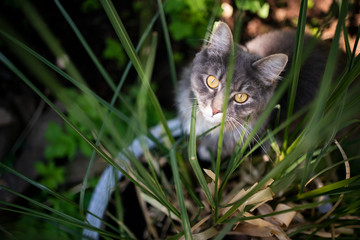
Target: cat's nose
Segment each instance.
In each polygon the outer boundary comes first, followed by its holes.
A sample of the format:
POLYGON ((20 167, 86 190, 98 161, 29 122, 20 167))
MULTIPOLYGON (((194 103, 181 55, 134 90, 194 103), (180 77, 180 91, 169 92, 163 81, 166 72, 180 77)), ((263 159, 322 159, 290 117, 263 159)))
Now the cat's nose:
POLYGON ((218 113, 222 112, 221 111, 213 107, 212 108, 212 112, 213 116, 217 114, 218 113))

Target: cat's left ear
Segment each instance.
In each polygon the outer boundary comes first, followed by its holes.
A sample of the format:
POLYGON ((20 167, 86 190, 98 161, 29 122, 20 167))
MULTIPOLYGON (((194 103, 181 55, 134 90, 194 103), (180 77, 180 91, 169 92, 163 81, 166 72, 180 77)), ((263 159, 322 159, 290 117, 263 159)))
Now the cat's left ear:
POLYGON ((258 72, 260 76, 264 81, 267 85, 271 85, 275 83, 281 73, 284 69, 288 61, 288 56, 284 54, 280 53, 278 54, 274 54, 260 59, 254 62, 252 65, 258 72))
POLYGON ((214 25, 212 33, 208 44, 207 47, 212 48, 217 51, 224 53, 228 52, 232 49, 233 45, 233 36, 231 31, 229 27, 226 23, 219 21, 214 23, 214 25))

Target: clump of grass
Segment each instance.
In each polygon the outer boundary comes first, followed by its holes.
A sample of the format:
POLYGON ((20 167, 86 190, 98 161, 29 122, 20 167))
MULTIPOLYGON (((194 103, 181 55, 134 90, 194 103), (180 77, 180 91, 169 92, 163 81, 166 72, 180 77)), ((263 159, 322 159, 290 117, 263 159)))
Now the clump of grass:
MULTIPOLYGON (((145 230, 149 238, 192 239, 220 239, 229 234, 239 234, 258 237, 276 236, 278 239, 345 236, 349 233, 358 236, 357 230, 353 227, 359 219, 359 174, 351 172, 352 165, 359 161, 360 155, 356 148, 360 138, 350 134, 359 127, 358 93, 360 86, 357 81, 360 71, 360 62, 353 49, 347 48, 348 64, 342 75, 336 81, 332 81, 337 57, 338 43, 341 34, 347 34, 343 28, 348 8, 348 1, 341 1, 338 23, 318 96, 312 104, 299 113, 293 114, 297 80, 301 65, 307 1, 302 1, 298 21, 297 38, 291 72, 279 88, 245 143, 238 146, 236 153, 227 162, 221 159, 221 136, 219 140, 219 151, 212 169, 203 169, 196 156, 196 103, 192 110, 191 130, 189 137, 175 137, 169 126, 163 110, 150 84, 159 37, 157 33, 150 34, 155 22, 160 16, 171 67, 172 79, 177 79, 166 21, 161 0, 157 2, 160 11, 152 18, 136 49, 112 3, 108 0, 100 1, 130 61, 118 83, 112 79, 93 53, 90 47, 60 2, 55 0, 57 6, 86 50, 94 64, 113 91, 113 97, 109 103, 89 88, 81 78, 77 71, 63 70, 15 38, 1 25, 0 34, 2 39, 16 46, 18 57, 26 52, 26 59, 36 59, 39 69, 49 76, 57 74, 73 84, 81 95, 86 96, 94 111, 102 120, 101 125, 96 124, 70 97, 58 81, 48 85, 58 99, 64 103, 69 114, 92 133, 95 140, 90 139, 42 92, 38 89, 8 57, 0 52, 0 61, 39 95, 94 151, 89 162, 77 203, 2 164, 4 169, 24 179, 42 191, 77 208, 77 214, 72 216, 2 185, 1 188, 36 206, 37 210, 21 205, 3 201, 0 209, 27 215, 79 230, 87 229, 96 232, 105 238, 136 238, 124 221, 121 191, 115 191, 115 200, 117 208, 117 216, 109 215, 119 225, 113 226, 100 219, 111 231, 101 229, 87 223, 85 206, 84 199, 89 173, 96 154, 135 185, 147 226, 145 230), (261 141, 254 143, 251 149, 246 148, 285 91, 289 92, 289 107, 286 121, 268 131, 261 141), (135 106, 121 96, 122 86, 132 65, 141 83, 135 106), (146 123, 146 103, 150 102, 163 131, 162 139, 156 139, 146 123), (273 161, 265 162, 253 152, 269 140, 274 151, 268 153, 273 161), (288 126, 302 114, 308 121, 295 137, 290 134, 288 126), (140 59, 138 52, 147 37, 151 37, 147 59, 140 59), (135 138, 143 154, 144 162, 128 147, 135 138), (273 137, 281 131, 285 132, 284 144, 279 147, 273 137), (129 135, 124 137, 119 131, 117 122, 127 127, 129 135), (125 114, 114 106, 116 101, 125 106, 130 114, 125 114), (333 174, 343 164, 345 174, 333 174), (171 168, 171 175, 162 169, 171 168), (156 227, 160 222, 164 224, 160 228, 156 227), (324 214, 324 205, 329 207, 324 214)), ((240 28, 234 35, 237 40, 240 28)))

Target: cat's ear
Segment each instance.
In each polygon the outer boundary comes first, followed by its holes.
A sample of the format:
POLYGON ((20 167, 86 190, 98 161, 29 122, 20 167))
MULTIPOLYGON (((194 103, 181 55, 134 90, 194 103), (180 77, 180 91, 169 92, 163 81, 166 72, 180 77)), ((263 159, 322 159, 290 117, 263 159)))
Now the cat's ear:
POLYGON ((207 47, 223 52, 229 52, 233 46, 233 36, 231 31, 229 27, 226 23, 219 21, 214 23, 214 25, 212 33, 208 44, 207 47))
POLYGON ((279 77, 279 76, 284 69, 288 61, 288 56, 284 54, 278 53, 280 54, 274 54, 260 59, 254 62, 252 65, 258 72, 261 78, 263 79, 266 84, 270 85, 276 82, 276 81, 279 77))

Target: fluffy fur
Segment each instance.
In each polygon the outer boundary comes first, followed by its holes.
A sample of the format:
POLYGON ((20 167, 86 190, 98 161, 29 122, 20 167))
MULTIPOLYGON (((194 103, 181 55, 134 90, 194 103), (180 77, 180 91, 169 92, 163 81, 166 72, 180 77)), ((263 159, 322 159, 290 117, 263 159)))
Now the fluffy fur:
MULTIPOLYGON (((228 107, 226 113, 226 122, 224 136, 222 156, 228 156, 233 154, 236 145, 245 128, 246 122, 249 121, 246 130, 245 137, 247 136, 272 97, 281 77, 285 75, 292 60, 293 47, 295 42, 295 31, 291 30, 274 31, 257 37, 241 47, 237 47, 234 71, 231 82, 229 99, 224 99, 226 76, 229 57, 233 47, 233 38, 229 27, 224 23, 218 21, 207 45, 202 48, 196 55, 191 65, 183 71, 182 79, 179 83, 176 101, 179 115, 186 133, 190 132, 191 111, 193 99, 197 100, 197 114, 196 131, 198 135, 221 123, 223 112, 221 111, 224 101, 228 101, 228 107), (215 89, 210 88, 205 81, 209 75, 215 76, 219 82, 219 86, 215 89), (234 97, 237 93, 247 93, 248 99, 243 103, 235 102, 234 97), (219 113, 214 114, 213 109, 219 109, 219 113)), ((319 45, 309 56, 303 66, 300 74, 295 109, 303 106, 311 100, 317 92, 318 84, 325 67, 327 50, 319 45)), ((198 149, 201 158, 209 159, 209 150, 216 154, 219 132, 219 127, 201 139, 198 149)), ((282 109, 286 109, 286 95, 280 102, 282 109)), ((311 41, 310 37, 305 37, 305 45, 311 41)))

